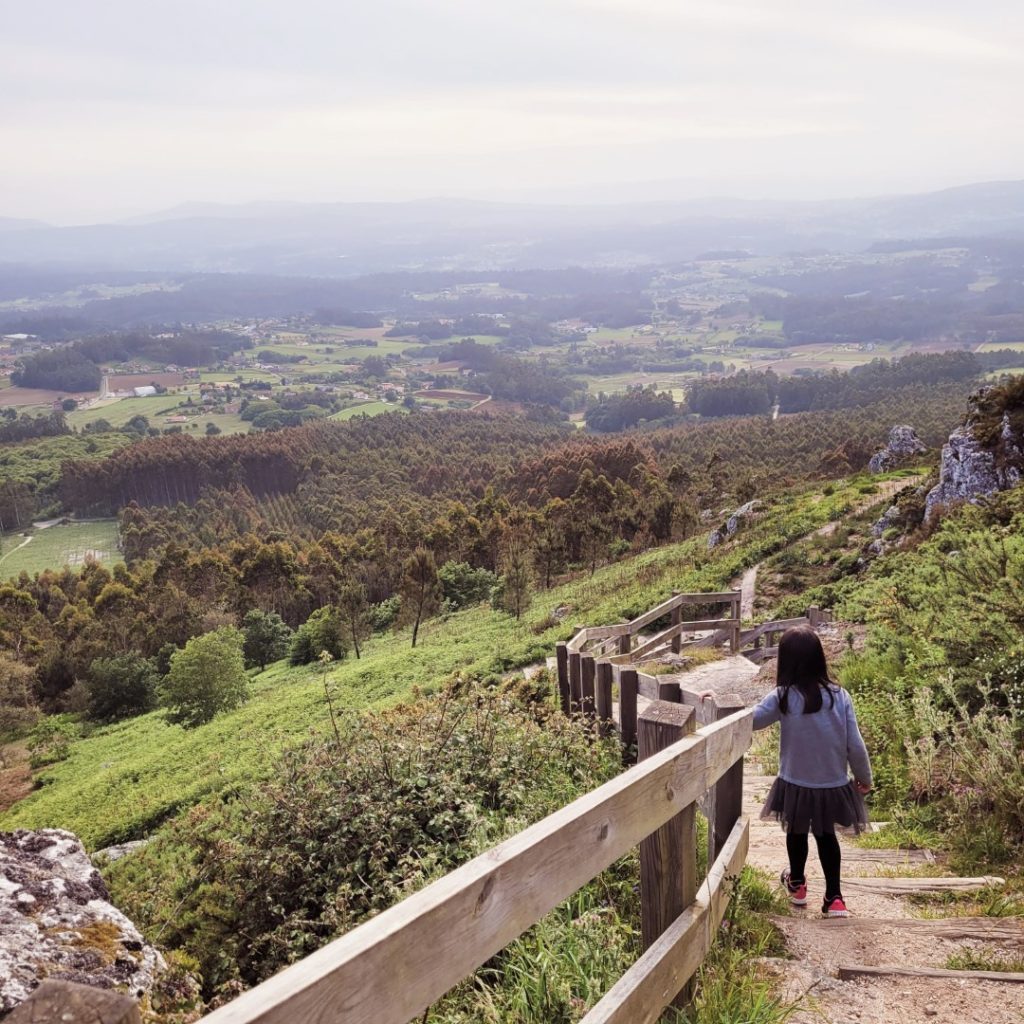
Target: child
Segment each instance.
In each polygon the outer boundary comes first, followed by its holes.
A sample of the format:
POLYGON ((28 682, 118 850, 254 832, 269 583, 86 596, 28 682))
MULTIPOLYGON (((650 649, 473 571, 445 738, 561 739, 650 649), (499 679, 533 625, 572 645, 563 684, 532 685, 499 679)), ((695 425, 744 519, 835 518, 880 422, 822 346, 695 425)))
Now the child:
POLYGON ((841 853, 834 826, 852 827, 858 833, 868 824, 863 795, 871 790, 872 776, 867 750, 859 731, 849 693, 830 680, 825 656, 818 636, 808 625, 787 629, 778 644, 777 687, 755 707, 753 729, 762 729, 777 721, 781 723, 780 762, 778 776, 766 800, 760 817, 780 821, 785 832, 790 866, 780 877, 793 905, 807 905, 805 866, 808 853, 808 832, 813 832, 826 881, 822 915, 829 917, 848 917, 840 886, 841 853), (852 783, 847 777, 848 762, 855 778, 852 783))

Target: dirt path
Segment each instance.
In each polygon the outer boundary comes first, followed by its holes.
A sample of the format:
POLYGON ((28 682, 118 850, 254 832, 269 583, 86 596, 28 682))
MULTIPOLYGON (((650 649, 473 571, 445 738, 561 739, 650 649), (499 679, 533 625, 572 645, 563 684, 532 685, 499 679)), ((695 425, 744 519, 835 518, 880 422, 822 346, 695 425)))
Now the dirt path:
MULTIPOLYGON (((1020 957, 1024 948, 1024 923, 1020 919, 966 918, 932 920, 915 917, 914 907, 905 894, 869 891, 873 885, 886 890, 896 877, 946 876, 944 866, 920 852, 876 851, 862 849, 842 836, 844 892, 852 917, 828 920, 820 917, 823 881, 812 843, 807 868, 809 905, 776 920, 794 960, 767 961, 781 981, 784 998, 800 1002, 792 1024, 910 1024, 927 1021, 943 1024, 1020 1024, 1024 1019, 1024 984, 963 978, 879 977, 838 980, 840 965, 943 968, 949 956, 965 948, 1009 958, 1020 957)), ((752 817, 749 862, 776 877, 786 863, 784 835, 777 824, 761 821, 758 815, 773 778, 748 774, 744 794, 745 812, 752 817)))
MULTIPOLYGON (((854 504, 847 516, 856 515, 876 505, 880 505, 891 500, 897 493, 906 487, 918 484, 924 476, 916 476, 879 482, 879 492, 866 496, 854 504)), ((765 562, 760 562, 746 569, 740 578, 733 581, 731 587, 741 590, 740 616, 744 621, 753 619, 757 576, 765 562)), ((840 519, 830 522, 793 542, 795 543, 813 536, 829 536, 837 530, 845 516, 840 519)))
POLYGON ((9 556, 29 544, 33 538, 32 536, 27 536, 20 544, 6 552, 6 553, 0 556, 0 563, 6 560, 9 556))

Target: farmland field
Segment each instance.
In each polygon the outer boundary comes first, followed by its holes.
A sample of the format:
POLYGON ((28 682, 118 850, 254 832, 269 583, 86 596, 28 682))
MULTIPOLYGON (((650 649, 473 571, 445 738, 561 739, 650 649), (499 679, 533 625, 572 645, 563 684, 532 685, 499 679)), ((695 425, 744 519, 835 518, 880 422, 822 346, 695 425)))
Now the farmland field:
POLYGON ((334 420, 347 420, 360 415, 372 416, 388 412, 407 412, 404 406, 398 404, 379 401, 373 401, 350 407, 333 414, 330 418, 334 420))
POLYGON ((6 579, 25 571, 31 575, 49 569, 59 569, 65 565, 80 566, 89 555, 110 566, 123 560, 117 546, 117 520, 105 520, 57 525, 29 531, 25 534, 7 534, 3 536, 3 550, 0 554, 0 579, 6 579))

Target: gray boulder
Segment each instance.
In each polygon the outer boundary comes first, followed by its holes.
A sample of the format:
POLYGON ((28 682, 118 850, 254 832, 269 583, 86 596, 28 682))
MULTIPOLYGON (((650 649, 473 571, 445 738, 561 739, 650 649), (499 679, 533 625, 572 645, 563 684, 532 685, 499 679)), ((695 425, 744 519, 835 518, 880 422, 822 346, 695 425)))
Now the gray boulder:
POLYGON ((0 1017, 27 998, 43 978, 61 979, 108 989, 116 989, 138 998, 148 993, 167 965, 157 950, 146 942, 131 921, 110 903, 106 887, 77 836, 64 830, 48 829, 37 831, 0 832, 0 1017))
POLYGON ((872 473, 881 473, 896 468, 912 456, 924 453, 927 449, 912 427, 904 424, 892 427, 885 447, 870 458, 868 469, 872 473))
POLYGON ((740 506, 728 516, 724 525, 710 532, 707 541, 707 549, 711 550, 736 533, 744 522, 762 508, 763 504, 760 500, 755 499, 740 506))
POLYGON ((1004 415, 998 442, 994 450, 983 447, 974 435, 969 425, 955 429, 942 449, 939 483, 929 492, 926 501, 925 521, 929 520, 939 506, 959 501, 972 501, 1015 486, 1021 482, 1024 459, 1018 439, 1014 437, 1008 415, 1004 415))

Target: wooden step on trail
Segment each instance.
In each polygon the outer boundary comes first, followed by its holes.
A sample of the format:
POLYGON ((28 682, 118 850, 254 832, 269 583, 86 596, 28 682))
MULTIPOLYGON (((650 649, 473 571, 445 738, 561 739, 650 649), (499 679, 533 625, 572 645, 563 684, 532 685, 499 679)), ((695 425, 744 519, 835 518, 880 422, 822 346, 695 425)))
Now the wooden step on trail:
POLYGON ((955 979, 963 981, 977 981, 981 980, 1017 984, 1024 983, 1024 973, 1012 972, 957 970, 892 965, 880 966, 854 965, 842 965, 838 967, 839 980, 849 980, 865 977, 875 978, 894 977, 944 979, 955 979))
POLYGON ((852 877, 843 880, 843 890, 872 893, 883 895, 904 895, 916 893, 966 892, 1004 885, 1005 879, 994 876, 982 876, 978 877, 852 877))
POLYGON ((839 929, 866 933, 908 933, 948 941, 963 941, 974 940, 1007 946, 1024 948, 1024 919, 1016 918, 961 917, 932 919, 918 918, 864 918, 853 916, 845 918, 815 918, 773 917, 773 922, 781 928, 792 927, 794 920, 799 920, 800 932, 834 932, 839 929))

